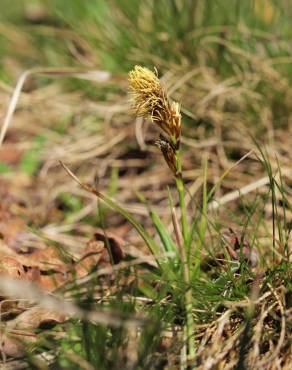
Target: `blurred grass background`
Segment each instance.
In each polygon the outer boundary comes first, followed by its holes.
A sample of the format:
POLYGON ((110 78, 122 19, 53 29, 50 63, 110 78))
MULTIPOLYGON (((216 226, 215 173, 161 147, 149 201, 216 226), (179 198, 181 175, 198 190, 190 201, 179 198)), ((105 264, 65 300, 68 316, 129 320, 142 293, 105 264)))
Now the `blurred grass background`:
MULTIPOLYGON (((116 74, 126 73, 136 64, 142 64, 151 68, 156 67, 161 75, 170 71, 174 74, 174 79, 186 81, 188 86, 178 94, 175 90, 173 97, 184 102, 185 111, 190 113, 190 117, 200 118, 200 113, 195 104, 213 86, 222 83, 231 88, 239 86, 243 87, 240 93, 248 107, 239 107, 247 111, 249 121, 261 121, 254 103, 255 93, 264 94, 277 125, 284 125, 287 112, 287 85, 291 82, 292 70, 291 22, 292 8, 290 0, 250 0, 242 1, 234 0, 226 1, 212 0, 208 1, 196 0, 130 0, 96 0, 88 1, 74 0, 38 0, 14 1, 1 0, 0 76, 3 81, 13 82, 22 70, 38 66, 60 67, 65 66, 74 66, 111 71, 116 74)), ((64 85, 70 90, 83 91, 89 98, 96 99, 102 98, 103 94, 95 83, 73 79, 66 79, 64 85)), ((40 78, 37 84, 47 84, 47 78, 40 78)), ((116 86, 110 85, 109 91, 120 89, 116 86)))
POLYGON ((207 58, 208 65, 214 65, 222 76, 229 75, 236 60, 231 60, 226 46, 229 42, 238 47, 244 52, 251 53, 263 58, 291 56, 291 2, 287 0, 247 0, 243 2, 236 0, 225 1, 213 0, 208 1, 196 0, 162 0, 158 1, 148 0, 109 0, 76 1, 64 0, 36 0, 14 1, 1 0, 1 18, 2 35, 1 42, 2 56, 9 54, 22 60, 27 67, 42 63, 51 66, 59 66, 69 62, 76 65, 91 65, 117 72, 127 72, 136 62, 152 66, 185 66, 196 65, 203 57, 207 58))

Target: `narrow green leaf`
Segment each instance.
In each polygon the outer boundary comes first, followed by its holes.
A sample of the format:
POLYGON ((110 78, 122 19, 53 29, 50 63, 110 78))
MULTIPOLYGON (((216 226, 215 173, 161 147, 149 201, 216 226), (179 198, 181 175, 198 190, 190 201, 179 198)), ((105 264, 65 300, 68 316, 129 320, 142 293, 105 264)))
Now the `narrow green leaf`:
POLYGON ((157 213, 153 210, 150 211, 150 216, 155 227, 158 233, 162 243, 165 250, 165 252, 174 252, 177 256, 177 247, 175 243, 173 241, 168 231, 165 226, 161 221, 157 213))

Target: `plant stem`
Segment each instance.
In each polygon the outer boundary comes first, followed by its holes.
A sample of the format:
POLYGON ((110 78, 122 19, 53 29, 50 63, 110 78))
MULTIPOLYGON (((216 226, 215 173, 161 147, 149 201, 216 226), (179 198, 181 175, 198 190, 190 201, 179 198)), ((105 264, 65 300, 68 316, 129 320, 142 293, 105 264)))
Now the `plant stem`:
POLYGON ((183 242, 176 215, 175 210, 172 205, 172 219, 178 247, 181 261, 183 268, 183 278, 187 289, 184 296, 184 300, 186 315, 186 324, 184 327, 184 338, 186 338, 186 345, 188 349, 189 358, 187 359, 193 360, 195 356, 195 347, 193 335, 194 323, 192 312, 193 307, 192 302, 192 293, 190 285, 190 273, 189 266, 187 262, 186 249, 185 250, 186 244, 183 244, 183 242))
POLYGON ((181 167, 180 154, 179 149, 176 153, 177 161, 178 175, 176 178, 176 184, 178 192, 179 198, 179 202, 181 213, 181 221, 183 238, 184 244, 182 248, 181 258, 183 267, 183 278, 187 289, 184 296, 186 316, 186 330, 188 345, 188 360, 194 360, 195 356, 195 345, 193 333, 194 329, 194 321, 192 312, 193 310, 193 302, 192 292, 190 284, 190 261, 189 254, 186 250, 188 242, 189 228, 188 228, 186 207, 185 202, 185 193, 184 184, 181 173, 181 167))
MULTIPOLYGON (((190 277, 189 268, 187 264, 188 263, 183 263, 183 270, 184 280, 186 284, 187 291, 185 293, 185 299, 186 321, 186 328, 188 344, 188 359, 193 361, 195 357, 195 351, 194 330, 194 321, 192 312, 193 308, 193 301, 192 292, 190 284, 190 277)), ((190 367, 193 368, 193 366, 190 367)))
POLYGON ((181 212, 181 217, 182 231, 184 242, 185 243, 188 237, 188 231, 187 218, 185 202, 184 198, 185 194, 183 181, 181 177, 180 177, 176 179, 176 183, 178 191, 179 197, 179 201, 181 212))
POLYGON ((178 175, 176 178, 176 184, 178 192, 179 197, 179 201, 181 213, 181 216, 182 232, 185 246, 188 239, 188 230, 187 215, 185 203, 185 195, 184 184, 181 173, 182 168, 181 164, 180 155, 179 149, 176 153, 177 161, 178 175))

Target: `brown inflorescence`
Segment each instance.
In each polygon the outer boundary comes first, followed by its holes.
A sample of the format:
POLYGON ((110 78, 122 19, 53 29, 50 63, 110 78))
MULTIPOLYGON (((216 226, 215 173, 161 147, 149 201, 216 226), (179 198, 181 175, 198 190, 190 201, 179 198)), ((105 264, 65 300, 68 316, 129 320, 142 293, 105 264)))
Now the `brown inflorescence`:
POLYGON ((168 166, 176 177, 180 175, 178 170, 176 153, 174 148, 168 140, 161 135, 159 140, 156 141, 155 144, 161 151, 168 166))

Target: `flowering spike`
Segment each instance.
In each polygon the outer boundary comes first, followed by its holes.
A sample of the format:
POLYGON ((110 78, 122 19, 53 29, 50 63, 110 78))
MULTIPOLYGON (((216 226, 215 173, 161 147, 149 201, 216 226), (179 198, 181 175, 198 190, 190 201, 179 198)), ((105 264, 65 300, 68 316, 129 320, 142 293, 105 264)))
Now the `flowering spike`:
POLYGON ((156 74, 147 68, 139 66, 135 66, 133 70, 129 74, 129 81, 130 91, 133 96, 133 107, 137 115, 145 117, 149 116, 152 122, 156 124, 161 130, 169 136, 170 140, 175 147, 175 150, 179 148, 181 129, 181 117, 179 104, 175 102, 170 102, 165 92, 162 87, 156 74))

